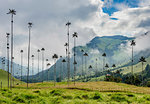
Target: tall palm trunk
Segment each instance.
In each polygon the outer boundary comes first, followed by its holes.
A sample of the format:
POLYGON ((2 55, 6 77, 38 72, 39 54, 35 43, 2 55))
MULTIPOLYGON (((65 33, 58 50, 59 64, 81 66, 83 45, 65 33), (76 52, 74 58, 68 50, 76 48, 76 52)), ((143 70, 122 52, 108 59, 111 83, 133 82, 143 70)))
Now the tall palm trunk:
POLYGON ((12 60, 13 56, 13 13, 11 16, 11 75, 10 88, 12 88, 12 78, 13 80, 12 76, 13 64, 13 58, 12 60))
POLYGON ((56 84, 56 58, 54 61, 54 87, 56 84))
POLYGON ((105 69, 105 57, 103 57, 103 72, 105 69))
POLYGON ((32 82, 33 84, 33 80, 34 70, 34 56, 32 54, 32 82))
POLYGON ((85 67, 84 76, 85 82, 86 80, 86 63, 87 65, 86 60, 86 55, 85 58, 85 67))
POLYGON ((74 37, 74 84, 75 86, 75 82, 76 70, 76 37, 74 37))
POLYGON ((63 66, 62 67, 62 78, 64 81, 64 72, 65 74, 64 69, 64 62, 62 62, 63 66))
POLYGON ((98 71, 97 66, 97 58, 96 60, 96 75, 95 73, 96 77, 96 82, 97 80, 97 69, 98 71))
POLYGON ((42 84, 44 80, 44 71, 43 73, 44 69, 44 51, 42 51, 42 84))
POLYGON ((10 81, 9 76, 9 35, 11 34, 7 33, 7 66, 8 78, 8 89, 9 87, 9 79, 10 81))
POLYGON ((29 24, 28 29, 29 27, 29 36, 28 49, 28 64, 27 77, 27 87, 28 89, 29 78, 28 80, 29 75, 30 65, 30 42, 31 38, 30 40, 31 36, 31 31, 32 23, 27 23, 29 24))
POLYGON ((39 49, 37 50, 38 54, 38 78, 37 78, 39 81, 39 54, 40 50, 39 49))
POLYGON ((84 50, 81 50, 82 54, 82 64, 81 62, 82 66, 82 73, 81 77, 82 79, 82 83, 84 80, 84 71, 83 60, 84 52, 83 54, 84 50))
POLYGON ((133 45, 132 48, 132 67, 131 72, 133 76, 133 59, 134 61, 133 56, 133 45))
POLYGON ((68 85, 69 87, 70 77, 70 55, 69 44, 70 46, 69 41, 69 26, 72 24, 69 22, 65 25, 68 26, 68 34, 67 32, 68 38, 68 61, 67 59, 68 63, 67 65, 68 69, 68 80, 67 83, 68 81, 68 85))
POLYGON ((23 66, 23 50, 21 50, 21 85, 22 83, 22 72, 23 68, 22 70, 23 66))
MULTIPOLYGON (((13 56, 13 15, 16 15, 16 11, 12 9, 13 10, 9 9, 9 13, 6 14, 11 14, 11 74, 12 75, 13 60, 12 58, 13 56)), ((10 90, 12 87, 12 76, 11 76, 10 85, 10 90)))
POLYGON ((143 81, 143 77, 144 73, 143 69, 144 63, 142 61, 142 86, 144 84, 143 81))

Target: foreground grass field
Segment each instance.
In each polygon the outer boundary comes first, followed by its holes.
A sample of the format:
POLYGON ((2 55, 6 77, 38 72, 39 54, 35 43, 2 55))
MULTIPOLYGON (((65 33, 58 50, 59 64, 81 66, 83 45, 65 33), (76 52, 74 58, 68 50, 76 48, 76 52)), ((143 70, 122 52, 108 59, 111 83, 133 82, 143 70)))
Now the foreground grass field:
POLYGON ((0 92, 0 104, 19 104, 23 103, 30 104, 127 104, 131 103, 136 104, 150 104, 150 88, 144 87, 138 87, 130 85, 120 83, 106 82, 90 82, 84 83, 80 82, 76 83, 75 87, 72 82, 69 87, 68 87, 67 83, 62 82, 57 84, 54 88, 53 83, 54 82, 43 82, 45 83, 41 83, 31 84, 29 85, 29 89, 26 89, 26 85, 20 85, 11 90, 5 89, 1 89, 0 92))

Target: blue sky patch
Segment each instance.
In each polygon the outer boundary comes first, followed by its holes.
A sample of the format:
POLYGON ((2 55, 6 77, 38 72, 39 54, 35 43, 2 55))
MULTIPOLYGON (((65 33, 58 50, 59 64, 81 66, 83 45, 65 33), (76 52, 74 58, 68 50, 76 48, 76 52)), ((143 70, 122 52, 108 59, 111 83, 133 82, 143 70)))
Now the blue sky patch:
POLYGON ((118 20, 118 18, 109 18, 113 20, 118 20))
MULTIPOLYGON (((118 9, 117 11, 117 7, 116 9, 114 5, 118 3, 124 3, 130 7, 130 8, 134 8, 139 6, 138 5, 140 1, 141 0, 113 0, 113 1, 110 7, 104 7, 102 8, 104 13, 106 13, 110 16, 115 12, 119 11, 118 9)), ((103 1, 105 0, 101 0, 103 1)))

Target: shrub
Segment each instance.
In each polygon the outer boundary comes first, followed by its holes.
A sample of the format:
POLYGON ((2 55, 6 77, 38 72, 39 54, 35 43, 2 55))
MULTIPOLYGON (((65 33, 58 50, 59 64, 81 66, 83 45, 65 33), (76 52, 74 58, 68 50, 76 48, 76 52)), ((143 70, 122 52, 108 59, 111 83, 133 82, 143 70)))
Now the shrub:
POLYGON ((62 94, 63 93, 59 90, 53 90, 49 93, 52 94, 54 96, 61 96, 62 94))
POLYGON ((93 99, 101 99, 102 101, 102 98, 100 94, 96 92, 93 97, 93 99))
POLYGON ((63 95, 62 97, 65 99, 71 99, 74 98, 70 95, 63 95))
POLYGON ((114 94, 116 95, 112 95, 111 100, 119 102, 124 102, 124 101, 128 102, 127 98, 125 96, 114 94))
POLYGON ((76 97, 75 95, 75 99, 81 99, 81 97, 77 95, 76 97))
POLYGON ((135 97, 135 95, 131 94, 127 94, 128 97, 135 97))
POLYGON ((81 98, 87 99, 90 97, 86 94, 81 96, 83 97, 81 98))
POLYGON ((144 96, 143 98, 148 101, 150 101, 150 96, 144 96))
POLYGON ((36 93, 40 93, 40 91, 38 90, 32 92, 36 93))
POLYGON ((25 100, 24 99, 19 97, 20 96, 16 96, 13 98, 13 102, 14 101, 21 103, 25 103, 25 100))
POLYGON ((24 97, 24 98, 29 100, 30 99, 36 99, 34 98, 39 97, 34 95, 28 94, 23 94, 20 96, 24 97))

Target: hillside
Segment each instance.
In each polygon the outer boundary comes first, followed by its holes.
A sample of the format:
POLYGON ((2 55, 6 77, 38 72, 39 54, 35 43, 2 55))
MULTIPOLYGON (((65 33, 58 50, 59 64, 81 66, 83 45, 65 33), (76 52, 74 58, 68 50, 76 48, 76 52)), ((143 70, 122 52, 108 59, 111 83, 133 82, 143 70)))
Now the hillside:
MULTIPOLYGON (((7 72, 1 69, 0 70, 0 82, 2 82, 2 86, 5 87, 9 86, 8 85, 8 77, 6 76, 8 76, 7 72)), ((19 83, 21 83, 17 78, 16 80, 13 76, 14 82, 13 84, 15 85, 19 83)))
MULTIPOLYGON (((117 53, 121 53, 120 46, 122 44, 126 45, 128 41, 129 41, 135 38, 124 37, 126 36, 115 35, 117 36, 110 36, 96 37, 94 38, 88 43, 84 46, 77 46, 76 48, 76 52, 77 70, 77 75, 81 75, 82 63, 82 54, 81 50, 83 49, 84 51, 88 53, 88 57, 86 58, 87 62, 87 67, 86 71, 89 71, 88 66, 91 65, 93 66, 93 73, 96 67, 96 58, 97 60, 97 67, 98 71, 102 71, 103 64, 103 60, 102 53, 104 53, 104 51, 107 55, 106 59, 106 63, 109 63, 110 65, 110 66, 115 63, 116 65, 120 65, 121 61, 123 63, 127 63, 129 58, 129 55, 127 55, 124 53, 122 53, 124 57, 125 58, 117 58, 114 56, 119 54, 117 53)), ((58 78, 60 72, 60 70, 62 63, 60 59, 58 59, 58 61, 56 63, 56 72, 58 78)), ((50 78, 48 80, 53 80, 53 72, 54 66, 51 66, 49 74, 50 78)), ((73 55, 71 58, 70 64, 71 63, 70 67, 71 69, 71 75, 73 75, 73 55)), ((36 81, 37 80, 40 81, 42 76, 42 72, 39 73, 40 77, 37 77, 38 74, 37 73, 34 77, 36 81)), ((66 63, 65 63, 63 72, 66 78, 67 72, 67 70, 66 63)), ((44 70, 44 80, 47 80, 47 77, 48 70, 44 70)), ((84 56, 84 61, 83 66, 85 66, 85 58, 84 56)), ((26 79, 25 76, 24 78, 26 79)))
MULTIPOLYGON (((124 66, 126 67, 122 66, 124 67, 120 66, 122 67, 116 68, 116 70, 121 69, 123 70, 120 72, 124 74, 131 73, 131 66, 124 66)), ((134 73, 138 73, 142 71, 142 65, 139 61, 137 64, 133 65, 134 71, 134 73)), ((150 64, 150 57, 146 58, 146 60, 148 62, 145 62, 143 67, 145 70, 146 65, 149 64, 150 64)))
POLYGON ((19 103, 34 104, 42 104, 46 103, 51 104, 109 104, 126 104, 130 103, 137 104, 149 104, 150 102, 150 88, 144 87, 138 87, 136 86, 119 83, 109 82, 89 82, 85 83, 81 82, 76 83, 75 87, 72 82, 69 87, 67 87, 67 83, 61 82, 62 83, 57 83, 55 87, 53 86, 53 82, 44 82, 46 83, 41 83, 29 84, 30 89, 26 89, 26 85, 16 86, 13 90, 1 89, 0 92, 0 103, 14 103, 21 104, 19 103))

